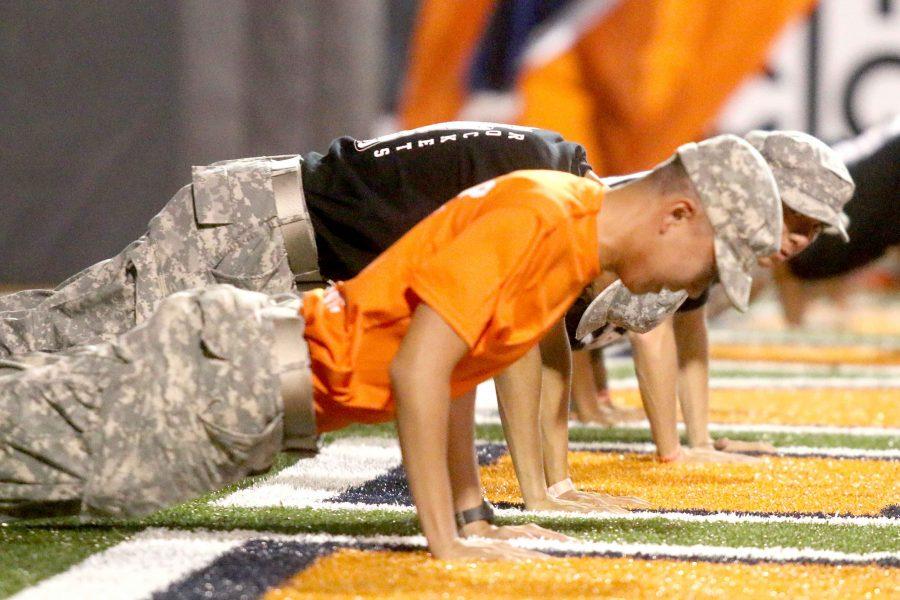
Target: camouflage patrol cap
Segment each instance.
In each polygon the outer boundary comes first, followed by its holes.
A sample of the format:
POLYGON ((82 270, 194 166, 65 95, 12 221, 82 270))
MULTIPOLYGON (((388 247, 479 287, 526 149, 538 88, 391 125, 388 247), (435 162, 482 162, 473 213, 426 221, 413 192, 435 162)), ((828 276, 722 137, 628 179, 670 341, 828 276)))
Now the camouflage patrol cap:
POLYGON ((659 292, 638 295, 631 293, 620 280, 616 280, 596 296, 582 315, 575 332, 575 337, 588 348, 602 347, 616 340, 621 334, 614 336, 609 334, 617 330, 624 330, 645 333, 656 327, 667 317, 675 312, 688 297, 687 291, 674 292, 664 289, 659 292))
POLYGON ((764 158, 750 143, 737 136, 727 134, 714 137, 701 142, 682 145, 677 150, 677 154, 704 206, 706 214, 715 232, 714 246, 719 278, 730 301, 741 311, 747 310, 752 279, 750 273, 759 258, 769 256, 780 249, 782 226, 782 207, 774 177, 764 158))
POLYGON ((758 131, 749 132, 745 137, 763 156, 770 166, 776 181, 782 201, 793 210, 822 222, 836 230, 846 242, 850 240, 845 225, 849 220, 843 213, 844 206, 852 197, 855 185, 846 167, 836 152, 819 139, 805 133, 796 131, 758 131))

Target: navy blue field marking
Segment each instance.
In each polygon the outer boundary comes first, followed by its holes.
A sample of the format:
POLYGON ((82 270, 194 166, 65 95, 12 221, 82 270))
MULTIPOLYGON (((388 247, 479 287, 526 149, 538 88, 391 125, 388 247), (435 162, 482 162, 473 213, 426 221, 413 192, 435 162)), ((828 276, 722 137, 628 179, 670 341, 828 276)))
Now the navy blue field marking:
MULTIPOLYGON (((631 509, 629 513, 638 513, 650 515, 657 515, 662 519, 668 514, 687 514, 699 516, 706 516, 729 515, 741 517, 745 516, 766 518, 773 517, 804 518, 822 519, 824 525, 827 519, 834 518, 882 518, 897 519, 897 525, 900 525, 900 505, 889 505, 877 513, 865 515, 846 513, 800 512, 732 511, 728 511, 705 509, 631 509)), ((515 509, 527 514, 523 503, 509 502, 494 502, 496 508, 507 509, 515 509)))
MULTIPOLYGON (((307 569, 318 559, 327 557, 342 549, 369 551, 422 552, 423 548, 409 545, 359 544, 336 542, 301 542, 258 539, 249 541, 217 558, 205 567, 197 570, 164 590, 153 594, 154 600, 190 600, 208 598, 227 600, 244 600, 257 598, 307 569)), ((845 560, 811 559, 782 559, 740 558, 641 552, 629 553, 614 550, 585 552, 560 550, 546 552, 556 557, 634 558, 644 560, 673 560, 689 562, 757 564, 774 563, 780 564, 859 565, 877 565, 883 567, 900 567, 900 560, 892 557, 863 563, 845 560)))
POLYGON ((664 552, 658 553, 647 553, 643 552, 629 553, 618 551, 589 551, 585 552, 548 550, 544 552, 555 557, 564 558, 572 557, 577 558, 632 558, 649 561, 656 560, 665 560, 722 564, 736 563, 749 565, 768 564, 791 564, 837 566, 861 566, 900 567, 900 559, 891 557, 863 562, 839 559, 830 559, 793 558, 787 559, 763 558, 736 558, 724 556, 720 557, 699 555, 671 555, 664 552))
MULTIPOLYGON (((779 458, 802 459, 811 458, 841 460, 866 460, 888 462, 900 461, 900 456, 864 456, 829 454, 822 453, 798 454, 778 454, 776 446, 776 454, 753 451, 742 452, 741 454, 763 458, 770 457, 779 458)), ((575 448, 570 448, 569 452, 586 452, 610 454, 633 454, 642 455, 655 454, 655 450, 651 449, 601 448, 579 448, 578 444, 588 444, 596 442, 574 442, 575 448)))
MULTIPOLYGON (((354 503, 368 505, 395 505, 412 506, 412 501, 410 492, 403 467, 399 466, 384 474, 349 489, 331 498, 326 502, 354 503)), ((477 450, 478 465, 485 466, 493 464, 508 452, 505 445, 493 443, 491 444, 478 444, 477 450)))
POLYGON ((219 600, 244 600, 261 597, 268 590, 307 568, 319 558, 331 555, 339 547, 332 543, 296 543, 260 539, 249 541, 221 555, 205 567, 197 570, 152 596, 153 600, 173 600, 211 598, 219 600))
POLYGON ((247 542, 221 555, 205 567, 197 570, 171 585, 167 589, 153 594, 153 600, 195 600, 211 598, 218 600, 248 600, 262 597, 268 590, 278 586, 310 567, 316 560, 328 557, 342 548, 362 550, 424 551, 423 548, 406 545, 357 544, 326 542, 297 542, 277 540, 257 539, 247 542))

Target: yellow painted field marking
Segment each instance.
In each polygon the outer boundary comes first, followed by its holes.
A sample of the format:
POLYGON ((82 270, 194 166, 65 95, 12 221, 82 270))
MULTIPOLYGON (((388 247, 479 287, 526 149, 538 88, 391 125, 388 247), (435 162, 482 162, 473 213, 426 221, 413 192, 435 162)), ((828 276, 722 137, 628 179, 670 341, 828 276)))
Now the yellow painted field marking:
POLYGON ((357 597, 410 599, 441 598, 515 599, 524 598, 591 598, 604 597, 627 598, 888 598, 896 591, 896 570, 874 566, 844 566, 781 564, 725 564, 683 561, 585 557, 559 558, 535 562, 453 563, 428 559, 425 553, 343 550, 320 560, 264 596, 265 600, 328 599, 339 597, 357 597))
MULTIPOLYGON (((713 511, 753 511, 782 513, 805 512, 843 513, 858 515, 875 515, 888 506, 900 503, 900 461, 888 461, 774 457, 757 464, 661 464, 648 455, 595 452, 570 452, 569 462, 572 479, 582 489, 639 497, 649 500, 652 509, 701 509, 713 511)), ((481 468, 481 476, 488 499, 497 502, 522 502, 509 455, 504 455, 497 463, 481 468)))
POLYGON ((806 346, 794 344, 725 344, 717 343, 710 346, 710 355, 712 359, 731 360, 785 362, 796 362, 820 364, 896 365, 900 363, 900 349, 880 348, 876 346, 806 346))
MULTIPOLYGON (((809 388, 793 390, 787 389, 734 389, 720 388, 711 390, 710 405, 710 420, 714 422, 752 424, 816 425, 841 426, 900 427, 900 389, 894 388, 869 389, 863 388, 809 388)), ((637 389, 612 390, 613 399, 631 406, 642 406, 637 389)))

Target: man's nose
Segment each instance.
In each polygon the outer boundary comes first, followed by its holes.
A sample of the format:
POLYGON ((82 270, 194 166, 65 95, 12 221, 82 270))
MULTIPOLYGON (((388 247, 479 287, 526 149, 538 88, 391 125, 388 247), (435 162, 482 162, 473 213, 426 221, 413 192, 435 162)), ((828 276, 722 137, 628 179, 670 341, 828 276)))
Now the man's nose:
POLYGON ((801 252, 810 245, 810 240, 808 236, 801 234, 790 234, 789 239, 790 243, 785 249, 789 257, 793 256, 801 252))

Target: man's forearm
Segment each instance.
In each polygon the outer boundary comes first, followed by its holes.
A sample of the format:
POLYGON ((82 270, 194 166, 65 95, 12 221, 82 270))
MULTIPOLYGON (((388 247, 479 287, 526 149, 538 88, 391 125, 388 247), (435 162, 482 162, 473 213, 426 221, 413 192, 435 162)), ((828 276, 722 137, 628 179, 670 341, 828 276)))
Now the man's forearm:
POLYGON ((705 306, 694 310, 675 314, 674 319, 674 334, 678 357, 678 394, 683 413, 690 447, 694 448, 710 446, 712 441, 709 435, 708 423, 709 403, 709 363, 708 342, 705 306))
POLYGON ((474 390, 461 397, 451 400, 448 434, 448 467, 452 489, 454 509, 456 513, 480 506, 483 496, 474 444, 474 412, 475 394, 474 390))
POLYGON ((438 314, 425 305, 420 305, 414 314, 407 332, 391 365, 390 375, 396 406, 396 420, 404 466, 421 526, 433 554, 438 557, 449 556, 458 542, 448 462, 448 429, 450 417, 450 379, 453 368, 468 349, 464 342, 438 314))
POLYGON ((676 383, 677 371, 677 361, 672 319, 669 318, 650 332, 643 334, 631 334, 631 339, 638 382, 642 399, 658 454, 661 458, 670 459, 677 458, 680 446, 677 430, 676 383))
POLYGON ((495 378, 502 424, 526 507, 530 506, 545 499, 546 495, 540 422, 541 376, 541 358, 539 349, 535 347, 520 359, 495 378))
POLYGON ((540 347, 542 366, 541 417, 541 430, 543 438, 543 461, 546 484, 550 486, 568 479, 568 436, 569 402, 571 394, 572 366, 572 354, 564 324, 560 321, 542 341, 540 347))
POLYGON ((404 466, 422 529, 433 552, 439 553, 445 545, 457 538, 449 470, 446 468, 448 456, 447 446, 448 416, 450 397, 449 385, 441 385, 434 382, 418 382, 411 376, 406 382, 395 377, 394 384, 397 408, 397 426, 404 466))

